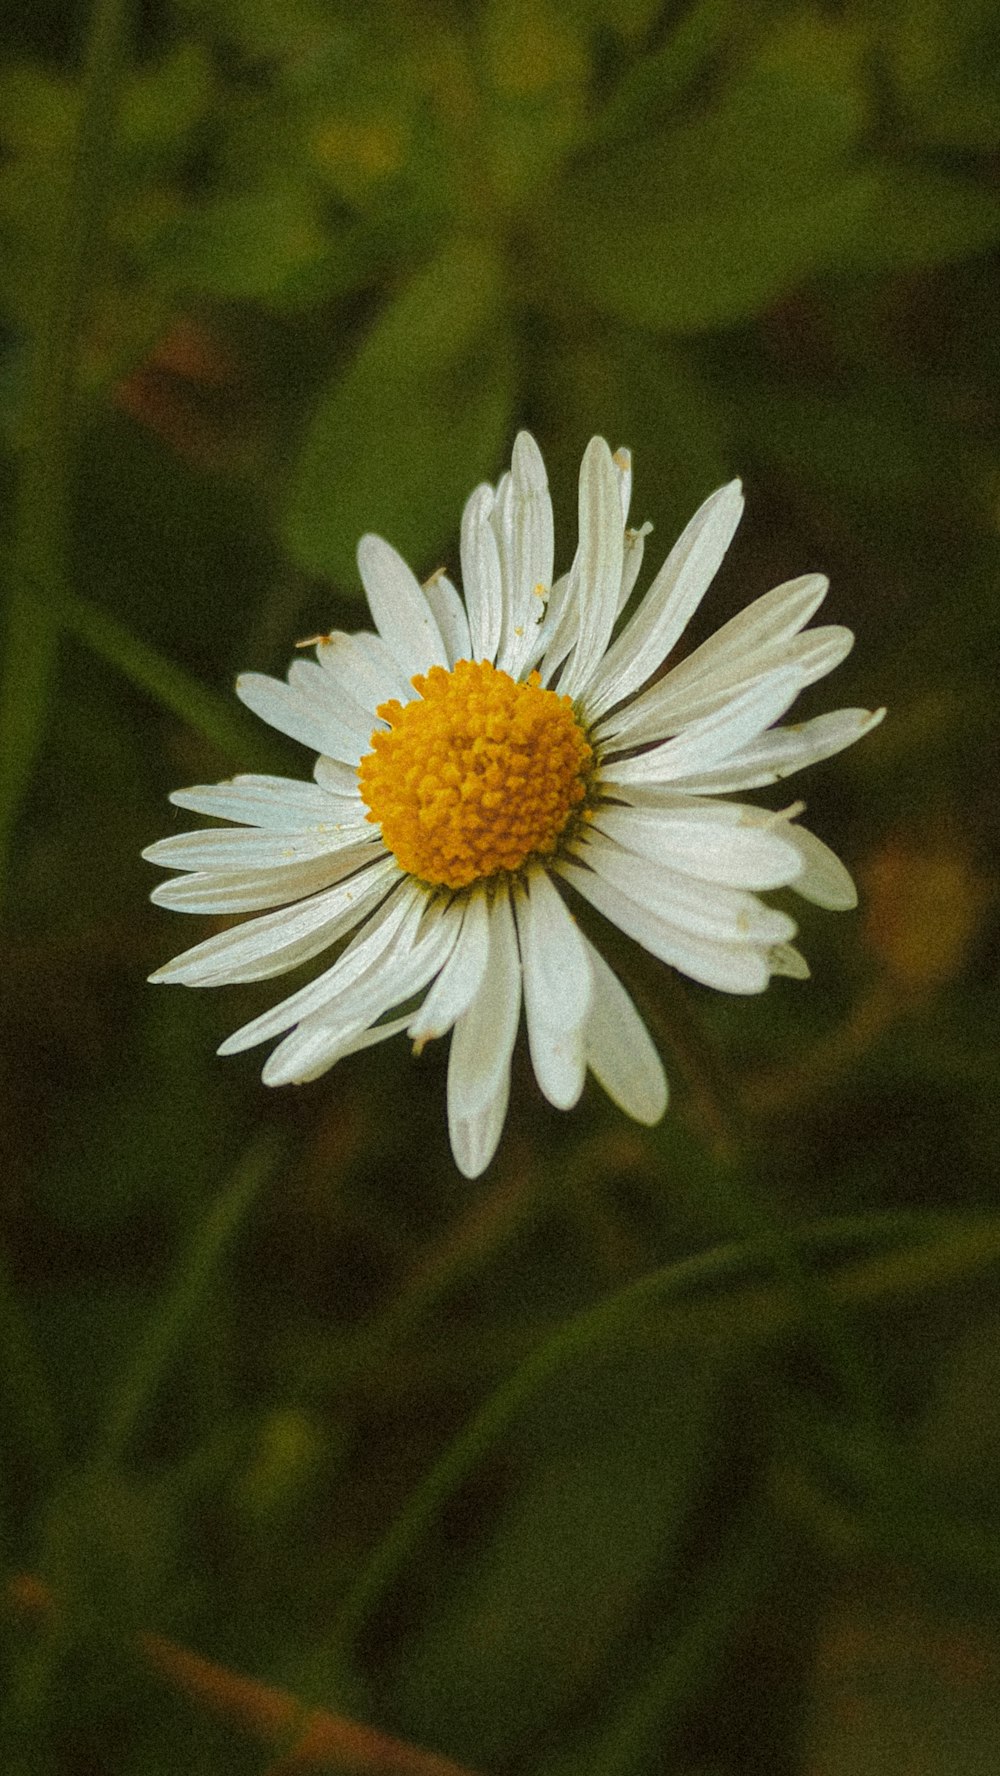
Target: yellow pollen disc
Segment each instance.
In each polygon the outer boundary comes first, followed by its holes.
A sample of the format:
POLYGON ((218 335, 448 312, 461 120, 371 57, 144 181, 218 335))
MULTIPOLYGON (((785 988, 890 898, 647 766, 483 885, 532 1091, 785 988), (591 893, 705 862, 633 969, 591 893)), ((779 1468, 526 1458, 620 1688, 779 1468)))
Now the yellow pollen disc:
POLYGON ((594 753, 573 713, 571 699, 541 686, 537 672, 522 684, 487 662, 460 661, 449 671, 438 665, 411 680, 418 695, 404 706, 394 698, 376 711, 390 729, 372 734, 372 750, 359 763, 359 783, 370 821, 380 823, 384 842, 406 871, 427 883, 458 889, 501 872, 517 871, 530 857, 551 855, 585 796, 594 753))

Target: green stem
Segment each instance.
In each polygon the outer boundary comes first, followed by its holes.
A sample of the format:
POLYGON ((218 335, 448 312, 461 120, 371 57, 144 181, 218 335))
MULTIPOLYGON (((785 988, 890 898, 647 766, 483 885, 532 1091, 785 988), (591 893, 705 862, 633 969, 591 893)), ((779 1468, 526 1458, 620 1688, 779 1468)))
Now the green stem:
POLYGON ((18 811, 29 786, 42 739, 57 650, 58 604, 68 583, 69 533, 78 423, 78 349, 95 276, 103 261, 101 246, 105 205, 114 181, 113 149, 120 91, 125 69, 130 0, 94 0, 85 45, 76 130, 62 192, 62 208, 54 252, 41 281, 38 306, 39 322, 32 362, 23 435, 11 578, 3 659, 0 669, 0 885, 6 876, 8 853, 18 811))
POLYGON ((50 1390, 32 1328, 25 1315, 9 1272, 6 1254, 0 1249, 0 1349, 3 1353, 2 1374, 2 1397, 6 1410, 8 1437, 13 1445, 26 1453, 44 1487, 50 1483, 61 1467, 59 1434, 51 1403, 50 1390))
POLYGON ((574 1776, 623 1776, 650 1763, 657 1744, 662 1745, 676 1727, 678 1717, 698 1685, 703 1690, 721 1664, 736 1626, 744 1619, 767 1580, 774 1556, 775 1528, 760 1499, 755 1499, 751 1517, 740 1521, 715 1564, 704 1579, 694 1605, 679 1623, 672 1621, 667 1636, 648 1660, 616 1717, 599 1737, 593 1751, 573 1762, 574 1776))
POLYGON ((276 1162, 274 1139, 263 1137, 254 1141, 244 1156, 229 1187, 212 1205, 196 1231, 175 1283, 150 1324, 115 1391, 92 1463, 95 1470, 110 1471, 119 1466, 139 1421, 173 1363, 182 1342, 211 1285, 223 1255, 276 1162))
POLYGON ((121 624, 112 614, 76 596, 68 595, 59 606, 63 627, 121 673, 130 683, 149 695, 216 747, 222 756, 238 764, 263 756, 277 767, 285 760, 269 738, 249 721, 240 707, 230 703, 121 624))
MULTIPOLYGON (((346 1595, 332 1633, 309 1663, 311 1668, 345 1675, 358 1631, 389 1590, 426 1528, 520 1411, 555 1373, 618 1334, 654 1306, 662 1308, 768 1271, 774 1259, 771 1238, 721 1246, 644 1277, 569 1320, 530 1355, 481 1407, 418 1486, 346 1595)), ((789 1236, 810 1257, 853 1242, 878 1245, 907 1232, 919 1242, 941 1232, 941 1219, 880 1215, 823 1222, 789 1236)), ((772 1336, 796 1321, 795 1304, 785 1299, 771 1314, 751 1316, 755 1334, 772 1336)), ((1000 1222, 990 1221, 985 1243, 1000 1257, 1000 1222)), ((897 1280, 887 1259, 881 1276, 890 1294, 897 1280)), ((849 1275, 835 1294, 851 1296, 849 1275)))
POLYGON ((735 1082, 726 1076, 720 1056, 693 1010, 688 993, 674 971, 663 966, 656 975, 667 1006, 659 999, 647 1011, 650 1023, 676 1058, 715 1154, 716 1166, 703 1187, 713 1196, 720 1221, 731 1236, 768 1246, 776 1278, 783 1282, 820 1357, 835 1382, 848 1413, 872 1441, 885 1442, 883 1416, 876 1380, 841 1309, 837 1306, 824 1279, 810 1272, 781 1218, 756 1191, 746 1156, 760 1146, 752 1137, 735 1082))

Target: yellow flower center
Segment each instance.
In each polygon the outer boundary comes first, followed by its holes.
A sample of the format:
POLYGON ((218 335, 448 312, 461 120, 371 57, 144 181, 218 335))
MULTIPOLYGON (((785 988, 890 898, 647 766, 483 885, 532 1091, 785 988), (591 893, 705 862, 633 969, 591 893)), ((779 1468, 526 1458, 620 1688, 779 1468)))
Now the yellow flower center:
POLYGON ((411 681, 418 695, 404 706, 394 699, 377 708, 390 730, 372 734, 372 750, 359 763, 359 783, 370 821, 380 823, 384 842, 407 872, 430 884, 458 889, 501 872, 518 871, 531 857, 551 855, 586 795, 594 755, 566 696, 541 687, 537 672, 522 684, 487 662, 459 661, 450 672, 437 665, 411 681))

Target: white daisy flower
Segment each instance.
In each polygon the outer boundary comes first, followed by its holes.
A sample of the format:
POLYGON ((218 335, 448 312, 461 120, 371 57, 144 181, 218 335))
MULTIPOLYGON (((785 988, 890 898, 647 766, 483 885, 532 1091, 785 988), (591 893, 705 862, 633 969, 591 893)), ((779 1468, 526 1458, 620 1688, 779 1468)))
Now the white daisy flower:
POLYGON ((775 726, 802 689, 842 661, 854 638, 843 626, 803 629, 828 590, 822 574, 804 575, 765 594, 662 676, 657 676, 708 588, 735 531, 744 505, 739 481, 717 490, 695 514, 631 616, 611 639, 640 572, 647 527, 627 529, 631 458, 594 437, 584 454, 579 485, 579 545, 569 573, 553 580, 553 521, 545 468, 534 439, 522 432, 500 485, 476 488, 462 514, 462 596, 442 572, 422 587, 398 553, 377 535, 363 537, 357 556, 376 631, 321 637, 315 661, 295 660, 284 683, 251 672, 237 682, 239 698, 272 726, 319 753, 312 783, 254 774, 173 794, 177 806, 239 824, 169 837, 143 855, 185 873, 153 891, 156 903, 188 912, 263 915, 198 943, 151 977, 201 987, 279 976, 354 933, 329 968, 221 1044, 229 1054, 280 1036, 262 1074, 269 1085, 313 1080, 342 1057, 405 1030, 417 1049, 452 1030, 447 1093, 451 1144, 460 1171, 473 1178, 491 1161, 503 1126, 522 997, 533 1069, 545 1098, 565 1110, 579 1099, 588 1067, 626 1114, 651 1125, 664 1114, 668 1089, 660 1059, 629 995, 576 922, 568 903, 576 893, 653 954, 698 981, 735 994, 760 992, 774 973, 806 977, 792 919, 757 896, 784 886, 829 909, 855 905, 855 887, 841 862, 794 818, 719 797, 772 783, 859 740, 885 713, 846 709, 790 726, 775 726))

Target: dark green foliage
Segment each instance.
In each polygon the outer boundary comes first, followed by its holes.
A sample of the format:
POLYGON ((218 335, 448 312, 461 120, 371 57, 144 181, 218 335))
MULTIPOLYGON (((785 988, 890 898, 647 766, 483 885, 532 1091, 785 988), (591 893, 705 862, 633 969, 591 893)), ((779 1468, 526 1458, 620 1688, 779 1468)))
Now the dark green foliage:
POLYGON ((0 813, 4 1063, 0 1079, 0 1767, 6 1776, 263 1772, 282 1753, 152 1671, 146 1632, 488 1772, 550 1776, 989 1776, 995 1766, 1000 1604, 996 939, 996 661, 1000 511, 1000 28, 990 0, 895 0, 878 7, 790 0, 440 0, 172 0, 12 3, 0 61, 0 813), (860 876, 861 914, 800 916, 814 978, 745 1002, 686 988, 621 938, 599 933, 664 1046, 674 1103, 658 1130, 628 1125, 594 1088, 569 1118, 543 1105, 520 1054, 505 1142, 484 1182, 463 1185, 446 1147, 443 1053, 394 1044, 351 1058, 314 1086, 268 1094, 254 1055, 219 1061, 217 1041, 274 999, 274 983, 207 995, 146 987, 146 974, 209 927, 150 907, 142 845, 186 825, 166 791, 243 768, 307 773, 301 751, 248 719, 229 691, 236 670, 281 670, 303 633, 362 624, 354 546, 366 529, 387 535, 422 573, 457 568, 460 507, 477 480, 498 477, 518 425, 536 432, 553 479, 560 570, 574 548, 576 471, 592 432, 631 448, 654 567, 701 497, 739 472, 750 496, 744 527, 692 631, 696 641, 770 584, 817 567, 832 574, 828 619, 856 629, 856 654, 801 710, 887 702, 885 727, 802 782, 812 822, 860 876))

